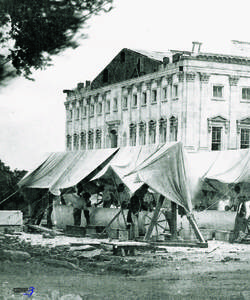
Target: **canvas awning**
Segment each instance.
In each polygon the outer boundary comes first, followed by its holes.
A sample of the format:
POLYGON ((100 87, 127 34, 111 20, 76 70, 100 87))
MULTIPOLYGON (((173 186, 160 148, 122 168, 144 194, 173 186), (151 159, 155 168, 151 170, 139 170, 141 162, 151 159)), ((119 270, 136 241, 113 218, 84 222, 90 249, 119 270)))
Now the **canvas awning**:
POLYGON ((214 186, 214 190, 220 189, 220 184, 243 183, 250 183, 250 149, 242 149, 240 150, 214 151, 210 152, 190 153, 188 154, 188 158, 190 169, 192 185, 193 190, 198 190, 201 184, 205 179, 210 181, 210 185, 214 186))
POLYGON ((84 179, 90 179, 112 159, 119 149, 111 148, 113 149, 103 149, 93 150, 52 153, 40 166, 33 171, 29 173, 18 183, 19 187, 38 188, 48 188, 52 193, 56 195, 60 194, 60 189, 72 187, 84 179))
POLYGON ((94 180, 98 179, 103 181, 107 180, 107 181, 111 178, 113 182, 117 185, 120 183, 124 183, 130 192, 132 194, 144 184, 140 181, 136 173, 126 176, 129 173, 133 170, 139 165, 146 159, 152 155, 165 145, 161 145, 151 144, 153 145, 135 146, 120 148, 119 152, 115 156, 106 167, 97 174, 93 179, 94 180))
POLYGON ((186 211, 190 212, 192 209, 191 197, 188 171, 187 162, 186 155, 185 157, 183 146, 181 142, 171 144, 162 146, 155 150, 155 152, 150 155, 140 164, 134 169, 132 173, 137 173, 141 181, 145 183, 152 189, 162 195, 168 200, 176 203, 181 206, 185 208, 186 211))

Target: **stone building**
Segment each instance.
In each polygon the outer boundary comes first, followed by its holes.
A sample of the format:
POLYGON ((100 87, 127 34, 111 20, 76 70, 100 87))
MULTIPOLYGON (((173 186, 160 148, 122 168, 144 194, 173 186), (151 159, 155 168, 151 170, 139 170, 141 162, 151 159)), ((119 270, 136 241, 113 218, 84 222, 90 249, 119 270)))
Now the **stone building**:
POLYGON ((63 90, 67 95, 65 104, 66 110, 66 150, 78 150, 162 143, 181 140, 188 151, 204 151, 249 148, 250 144, 250 57, 232 55, 205 53, 200 51, 201 43, 194 42, 192 51, 181 51, 171 50, 165 53, 161 52, 152 52, 124 49, 116 56, 92 82, 79 83, 75 90, 63 90))

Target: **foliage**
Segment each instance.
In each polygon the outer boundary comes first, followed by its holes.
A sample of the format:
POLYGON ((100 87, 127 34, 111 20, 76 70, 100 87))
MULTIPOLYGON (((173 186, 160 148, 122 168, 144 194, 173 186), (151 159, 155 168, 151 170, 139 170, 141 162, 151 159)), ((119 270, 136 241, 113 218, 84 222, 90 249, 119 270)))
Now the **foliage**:
MULTIPOLYGON (((9 196, 17 190, 18 190, 18 188, 17 184, 20 180, 26 173, 26 171, 22 170, 21 171, 16 169, 13 171, 0 160, 0 202, 7 198, 9 196)), ((24 204, 24 200, 21 194, 17 193, 7 200, 7 201, 0 204, 0 209, 20 209, 24 204)))
POLYGON ((67 48, 74 48, 78 46, 76 39, 78 33, 82 33, 80 37, 84 38, 87 36, 81 32, 88 19, 92 16, 102 12, 107 12, 111 10, 113 0, 0 0, 0 45, 8 45, 8 50, 7 61, 11 61, 18 75, 23 74, 27 79, 31 75, 32 69, 42 69, 49 65, 51 61, 51 55, 55 55, 67 48))

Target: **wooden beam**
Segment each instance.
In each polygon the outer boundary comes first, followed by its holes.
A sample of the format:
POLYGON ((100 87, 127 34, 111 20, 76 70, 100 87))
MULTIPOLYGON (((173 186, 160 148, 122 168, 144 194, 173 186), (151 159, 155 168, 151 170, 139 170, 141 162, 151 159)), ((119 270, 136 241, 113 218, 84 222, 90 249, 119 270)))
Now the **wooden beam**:
POLYGON ((175 202, 171 202, 171 206, 172 218, 172 227, 170 232, 172 236, 170 237, 173 239, 177 239, 177 204, 175 202))
POLYGON ((146 241, 150 239, 154 226, 158 223, 157 222, 160 210, 163 204, 164 200, 164 196, 160 195, 159 199, 156 205, 156 207, 153 214, 150 225, 149 226, 145 235, 144 240, 146 240, 146 241))
POLYGON ((197 238, 201 243, 206 243, 206 242, 199 229, 195 219, 193 215, 191 214, 187 214, 187 218, 189 222, 192 227, 197 238))

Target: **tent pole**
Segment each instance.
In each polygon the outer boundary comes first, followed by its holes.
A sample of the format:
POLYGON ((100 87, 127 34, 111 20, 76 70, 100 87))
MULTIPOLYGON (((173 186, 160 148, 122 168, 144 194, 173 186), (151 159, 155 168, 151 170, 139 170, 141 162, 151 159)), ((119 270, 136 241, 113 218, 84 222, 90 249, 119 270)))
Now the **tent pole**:
POLYGON ((171 232, 171 238, 173 239, 177 239, 177 205, 176 203, 171 201, 171 211, 172 217, 171 215, 172 221, 172 226, 170 234, 171 232))
POLYGON ((191 214, 187 214, 187 218, 194 231, 197 238, 201 243, 206 243, 206 242, 200 231, 198 227, 195 219, 193 215, 191 214))
POLYGON ((164 196, 162 195, 160 195, 159 199, 156 205, 156 207, 153 214, 150 224, 145 235, 144 240, 149 240, 152 233, 154 227, 157 223, 158 218, 160 210, 163 204, 164 200, 164 196))

